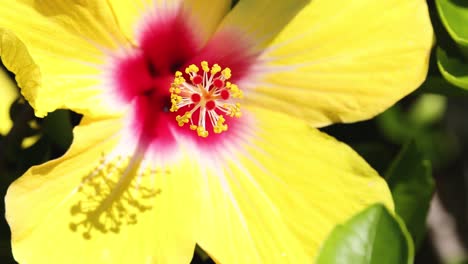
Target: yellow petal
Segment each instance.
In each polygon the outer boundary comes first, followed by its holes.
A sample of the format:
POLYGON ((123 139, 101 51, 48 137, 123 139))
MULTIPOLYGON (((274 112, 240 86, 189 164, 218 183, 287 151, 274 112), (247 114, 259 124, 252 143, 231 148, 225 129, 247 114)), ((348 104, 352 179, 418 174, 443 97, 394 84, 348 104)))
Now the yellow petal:
POLYGON ((184 19, 190 21, 192 28, 199 38, 201 42, 205 42, 215 30, 221 20, 229 10, 231 5, 231 0, 219 0, 215 1, 205 0, 184 0, 186 1, 177 0, 168 2, 164 0, 155 1, 151 0, 144 0, 137 2, 133 0, 122 0, 120 1, 108 1, 115 13, 117 19, 122 30, 130 40, 131 42, 135 43, 138 23, 144 23, 146 18, 150 15, 159 16, 164 16, 164 13, 179 7, 186 11, 184 19))
POLYGON ((256 40, 255 46, 249 47, 255 50, 264 48, 285 26, 310 0, 299 0, 277 1, 264 0, 248 1, 243 0, 238 2, 232 10, 221 23, 220 30, 228 30, 235 29, 241 33, 245 33, 256 40))
POLYGON ((12 126, 12 122, 10 118, 10 108, 12 104, 18 97, 18 93, 15 85, 6 72, 0 69, 0 96, 1 100, 0 107, 0 135, 4 135, 8 133, 12 126))
POLYGON ((104 120, 95 122, 85 121, 73 131, 75 136, 73 146, 63 157, 32 168, 10 186, 6 198, 6 218, 11 228, 13 253, 16 260, 21 263, 190 263, 195 245, 193 232, 195 228, 190 218, 197 209, 198 202, 194 195, 196 188, 185 166, 171 167, 169 172, 155 172, 137 177, 129 171, 125 175, 125 159, 115 161, 113 166, 104 166, 100 161, 102 153, 106 154, 113 150, 119 138, 117 132, 122 128, 119 120, 104 120))
POLYGON ((98 81, 103 67, 103 49, 109 50, 116 47, 123 39, 115 24, 115 19, 104 1, 38 0, 24 0, 22 1, 5 1, 0 7, 0 57, 7 68, 16 74, 17 81, 22 93, 34 108, 37 116, 42 116, 58 108, 69 108, 81 113, 97 115, 103 115, 104 110, 101 96, 102 90, 98 81))
POLYGON ((275 39, 260 59, 264 64, 259 67, 260 77, 252 87, 253 91, 245 97, 251 102, 261 104, 271 109, 278 109, 305 119, 313 126, 323 126, 337 122, 351 122, 370 118, 381 112, 418 87, 425 78, 427 71, 430 50, 433 42, 433 34, 425 0, 383 0, 379 1, 369 0, 354 1, 342 0, 314 0, 307 5, 275 39))
POLYGON ((216 1, 208 0, 185 0, 184 3, 184 9, 190 14, 189 17, 192 21, 192 26, 195 27, 194 31, 202 43, 206 42, 208 39, 215 31, 218 27, 220 22, 225 16, 231 8, 231 0, 220 0, 216 1))
POLYGON ((381 201, 393 210, 393 204, 390 192, 385 182, 362 158, 346 145, 308 126, 301 120, 266 110, 249 108, 245 112, 254 116, 253 122, 257 127, 252 130, 253 138, 246 135, 245 143, 232 146, 226 145, 225 152, 217 161, 220 166, 215 170, 211 170, 205 178, 204 195, 202 205, 199 245, 221 263, 311 263, 320 245, 335 225, 345 221, 354 214, 371 204, 381 201))

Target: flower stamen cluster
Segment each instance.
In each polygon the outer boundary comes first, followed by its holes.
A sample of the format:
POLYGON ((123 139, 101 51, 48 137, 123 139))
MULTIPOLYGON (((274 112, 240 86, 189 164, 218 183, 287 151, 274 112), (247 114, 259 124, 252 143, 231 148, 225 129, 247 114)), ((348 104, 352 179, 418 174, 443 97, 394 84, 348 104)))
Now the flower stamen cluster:
POLYGON ((230 68, 226 68, 222 69, 217 63, 210 68, 207 61, 200 62, 201 69, 194 64, 189 65, 184 71, 191 81, 187 82, 182 72, 178 71, 175 73, 175 77, 170 89, 172 105, 170 111, 175 112, 185 108, 188 110, 182 115, 177 115, 176 120, 181 127, 188 123, 190 129, 196 131, 198 136, 205 138, 209 135, 207 127, 211 126, 214 133, 219 134, 228 130, 228 126, 226 122, 225 116, 238 118, 242 115, 240 109, 240 104, 232 99, 242 98, 243 94, 237 85, 228 81, 232 76, 230 68), (195 116, 198 116, 198 120, 194 123, 195 116))

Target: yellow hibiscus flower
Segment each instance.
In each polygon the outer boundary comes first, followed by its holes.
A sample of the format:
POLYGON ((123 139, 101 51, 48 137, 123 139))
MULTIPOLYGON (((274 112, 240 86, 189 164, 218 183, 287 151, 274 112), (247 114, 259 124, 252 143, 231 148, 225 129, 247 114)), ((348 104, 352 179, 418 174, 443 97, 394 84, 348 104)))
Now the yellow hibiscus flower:
POLYGON ((58 108, 67 108, 83 114, 84 118, 74 131, 74 143, 63 157, 32 168, 10 186, 6 199, 6 216, 12 232, 12 245, 15 259, 23 263, 189 263, 196 243, 219 263, 311 263, 321 243, 333 227, 370 204, 380 201, 392 209, 391 196, 384 180, 349 147, 315 129, 336 122, 350 122, 371 118, 416 88, 425 78, 433 36, 425 0, 389 0, 239 1, 231 10, 231 0, 152 1, 34 0, 9 0, 0 5, 0 53, 3 63, 14 73, 23 94, 40 117, 58 108))

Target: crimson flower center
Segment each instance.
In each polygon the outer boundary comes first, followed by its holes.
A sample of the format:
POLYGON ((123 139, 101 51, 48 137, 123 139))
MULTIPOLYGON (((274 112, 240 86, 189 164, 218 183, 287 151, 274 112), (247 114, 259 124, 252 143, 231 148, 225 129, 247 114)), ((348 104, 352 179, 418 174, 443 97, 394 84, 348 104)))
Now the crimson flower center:
POLYGON ((182 10, 162 16, 148 18, 141 24, 140 33, 135 46, 121 54, 117 54, 112 64, 113 92, 123 103, 131 105, 128 130, 137 141, 160 153, 173 150, 181 140, 187 140, 203 148, 210 148, 235 138, 239 131, 245 124, 244 120, 237 120, 241 115, 239 101, 242 93, 234 83, 244 79, 251 74, 250 70, 257 55, 248 49, 252 46, 245 38, 241 38, 238 32, 230 30, 214 34, 206 43, 202 42, 197 33, 197 27, 190 23, 185 12, 182 10), (206 61, 213 63, 209 67, 206 61), (229 129, 228 133, 222 133, 229 129), (233 74, 231 79, 231 69, 233 74))

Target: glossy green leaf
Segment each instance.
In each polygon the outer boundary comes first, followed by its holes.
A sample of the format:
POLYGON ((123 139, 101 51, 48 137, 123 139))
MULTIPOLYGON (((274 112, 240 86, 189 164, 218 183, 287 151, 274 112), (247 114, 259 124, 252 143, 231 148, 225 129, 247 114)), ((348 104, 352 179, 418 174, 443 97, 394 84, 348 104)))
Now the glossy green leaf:
POLYGON ((423 154, 419 150, 415 142, 411 140, 401 151, 390 167, 386 174, 386 178, 393 195, 397 214, 401 217, 409 231, 417 249, 425 234, 426 228, 426 219, 429 208, 431 198, 434 191, 434 182, 431 171, 431 164, 429 160, 425 159, 423 154))
POLYGON ((464 0, 436 0, 436 5, 439 16, 446 29, 452 38, 461 48, 467 55, 468 47, 468 3, 464 0))
POLYGON ((437 49, 437 61, 439 69, 443 77, 450 83, 461 88, 468 89, 468 62, 460 56, 450 56, 446 51, 439 47, 437 49))
POLYGON ((366 209, 362 212, 355 216, 345 224, 339 225, 334 229, 325 242, 316 260, 317 264, 351 263, 356 264, 397 264, 413 263, 414 251, 411 238, 406 229, 401 221, 393 217, 384 206, 380 204, 376 204, 366 209))
POLYGON ((452 40, 444 39, 444 35, 438 36, 439 44, 436 54, 438 67, 443 77, 450 83, 460 88, 468 89, 468 26, 468 2, 461 0, 436 0, 436 5, 440 20, 451 38, 452 40))

